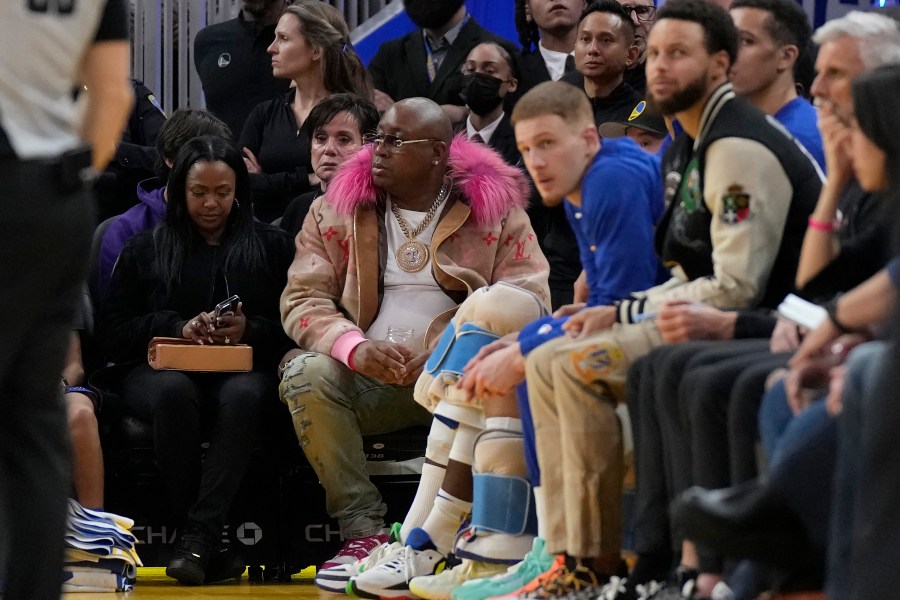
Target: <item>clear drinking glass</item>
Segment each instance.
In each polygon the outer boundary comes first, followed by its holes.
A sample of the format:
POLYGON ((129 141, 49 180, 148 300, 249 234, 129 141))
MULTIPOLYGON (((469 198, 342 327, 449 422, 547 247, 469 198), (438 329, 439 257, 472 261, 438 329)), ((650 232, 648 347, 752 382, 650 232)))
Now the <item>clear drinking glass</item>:
POLYGON ((401 325, 390 325, 386 334, 385 341, 398 344, 409 346, 413 340, 413 337, 415 332, 412 327, 401 325))

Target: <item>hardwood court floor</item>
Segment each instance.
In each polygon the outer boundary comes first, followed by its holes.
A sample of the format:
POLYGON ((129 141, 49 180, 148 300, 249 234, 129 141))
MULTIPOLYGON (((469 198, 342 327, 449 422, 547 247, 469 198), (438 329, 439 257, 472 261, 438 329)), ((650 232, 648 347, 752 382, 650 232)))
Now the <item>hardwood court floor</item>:
POLYGON ((299 600, 339 600, 347 597, 328 593, 320 590, 313 584, 314 568, 309 568, 293 576, 291 583, 281 583, 249 584, 245 573, 239 582, 231 582, 226 584, 195 587, 181 586, 165 575, 165 568, 138 568, 138 579, 134 591, 128 594, 90 593, 64 594, 64 600, 115 600, 124 597, 128 600, 159 599, 216 600, 245 600, 253 598, 284 598, 289 597, 299 600))

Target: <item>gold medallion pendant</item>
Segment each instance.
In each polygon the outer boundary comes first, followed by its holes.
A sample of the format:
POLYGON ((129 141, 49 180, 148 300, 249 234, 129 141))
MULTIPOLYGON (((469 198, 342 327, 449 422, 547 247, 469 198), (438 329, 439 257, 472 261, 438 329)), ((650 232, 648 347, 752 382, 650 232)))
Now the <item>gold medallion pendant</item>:
POLYGON ((406 240, 397 250, 395 255, 398 266, 407 273, 414 273, 420 271, 428 264, 430 252, 427 245, 417 240, 406 240))
POLYGON ((401 215, 396 205, 391 201, 390 208, 401 230, 407 239, 395 252, 395 259, 399 267, 404 271, 410 273, 420 272, 428 263, 430 258, 430 250, 429 245, 414 239, 425 230, 434 218, 439 207, 449 195, 451 186, 449 179, 445 179, 439 192, 432 205, 425 215, 421 223, 411 231, 409 225, 401 215))

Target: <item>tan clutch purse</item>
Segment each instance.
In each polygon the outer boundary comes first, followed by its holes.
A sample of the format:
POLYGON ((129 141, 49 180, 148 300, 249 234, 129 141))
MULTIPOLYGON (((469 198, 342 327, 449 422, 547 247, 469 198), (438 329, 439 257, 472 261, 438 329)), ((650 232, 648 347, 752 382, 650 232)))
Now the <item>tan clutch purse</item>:
POLYGON ((170 370, 208 372, 244 372, 251 371, 253 366, 253 348, 245 344, 223 345, 200 345, 184 338, 154 337, 148 347, 148 364, 156 370, 170 370))

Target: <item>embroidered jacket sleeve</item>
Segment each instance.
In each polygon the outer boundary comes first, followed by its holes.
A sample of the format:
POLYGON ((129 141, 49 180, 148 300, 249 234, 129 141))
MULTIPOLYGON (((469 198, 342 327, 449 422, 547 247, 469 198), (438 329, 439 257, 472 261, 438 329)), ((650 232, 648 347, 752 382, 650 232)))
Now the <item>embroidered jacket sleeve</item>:
POLYGON ((793 191, 789 180, 776 156, 758 142, 743 138, 723 138, 711 144, 706 153, 703 195, 705 204, 711 214, 710 235, 712 246, 713 275, 689 281, 680 267, 673 268, 673 277, 669 281, 619 302, 618 321, 628 323, 633 322, 635 315, 658 309, 664 301, 677 299, 702 302, 721 309, 751 308, 756 304, 763 293, 780 246, 793 191))
POLYGON ((312 205, 301 230, 296 239, 296 252, 288 273, 287 285, 281 297, 281 319, 286 332, 300 348, 330 355, 334 343, 346 333, 355 331, 363 334, 341 303, 349 264, 349 254, 345 248, 349 248, 348 231, 339 231, 342 226, 335 223, 348 223, 350 221, 324 217, 326 212, 332 212, 320 197, 312 205))
POLYGON ((548 283, 549 265, 540 248, 526 212, 519 208, 513 208, 508 214, 501 230, 499 247, 494 260, 493 275, 489 285, 501 281, 513 284, 536 294, 546 307, 550 307, 550 296, 548 283))

